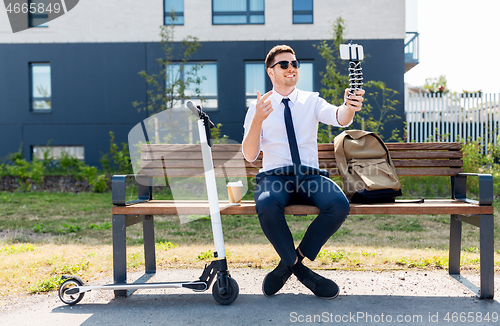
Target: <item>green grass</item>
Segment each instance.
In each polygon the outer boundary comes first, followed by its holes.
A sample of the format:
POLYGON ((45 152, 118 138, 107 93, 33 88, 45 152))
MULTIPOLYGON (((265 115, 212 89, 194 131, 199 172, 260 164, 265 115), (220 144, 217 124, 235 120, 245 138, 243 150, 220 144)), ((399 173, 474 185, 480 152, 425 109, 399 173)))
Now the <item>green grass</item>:
POLYGON ((48 292, 49 291, 56 290, 59 286, 64 281, 61 277, 60 275, 54 275, 50 277, 39 281, 29 288, 29 292, 34 293, 48 292))
POLYGON ((22 244, 20 245, 16 245, 8 246, 0 248, 0 254, 4 253, 5 254, 10 255, 18 253, 31 252, 35 251, 36 248, 37 247, 31 244, 22 244))
MULTIPOLYGON (((81 193, 77 194, 36 192, 24 193, 13 193, 1 192, 0 197, 0 226, 4 244, 27 243, 83 244, 87 245, 112 244, 111 215, 111 194, 81 193)), ((357 215, 348 217, 343 225, 329 241, 330 244, 385 246, 405 248, 435 248, 446 249, 448 245, 449 216, 441 215, 418 216, 357 215)), ((191 244, 212 244, 211 222, 208 216, 193 217, 189 223, 181 223, 176 216, 155 216, 155 232, 157 237, 178 245, 191 244)), ((256 216, 223 216, 223 228, 225 241, 230 244, 268 244, 256 216)), ((303 237, 306 229, 315 216, 287 216, 287 221, 295 241, 300 241, 303 237)), ((462 248, 478 247, 479 232, 477 228, 464 224, 462 248)), ((139 224, 127 228, 127 236, 130 245, 142 245, 142 228, 139 224)), ((500 223, 495 224, 495 239, 500 239, 500 223)), ((495 206, 498 212, 500 200, 495 200, 495 206)))
POLYGON ((206 260, 214 258, 214 253, 210 250, 209 250, 205 252, 202 252, 196 257, 200 260, 206 260))
POLYGON ((404 217, 402 218, 398 217, 393 218, 397 221, 388 221, 381 223, 379 223, 376 227, 378 230, 391 231, 416 232, 421 232, 425 230, 420 219, 412 217, 404 217))
POLYGON ((404 177, 399 179, 402 186, 403 198, 450 198, 451 192, 450 177, 404 177))
MULTIPOLYGON (((88 193, 0 192, 0 296, 18 291, 11 288, 14 283, 24 292, 40 292, 53 290, 59 285, 61 274, 77 274, 87 279, 100 278, 111 274, 112 264, 111 193, 88 193)), ((382 269, 415 268, 443 268, 447 266, 450 217, 445 215, 413 215, 401 216, 379 215, 357 215, 348 217, 342 226, 326 244, 313 267, 317 268, 382 269)), ((157 262, 160 268, 184 266, 202 266, 213 257, 213 243, 210 217, 206 216, 191 216, 188 223, 182 223, 175 216, 155 216, 155 227, 157 262)), ((262 231, 257 216, 222 216, 222 223, 227 252, 232 251, 230 263, 237 266, 270 267, 277 262, 277 256, 262 231)), ((422 198, 449 197, 448 179, 419 178, 420 184, 409 178, 402 178, 403 190, 406 198, 422 198)), ((127 268, 140 269, 144 266, 142 228, 139 223, 127 228, 127 268)), ((479 229, 464 223, 462 233, 462 264, 478 267, 479 229)), ((298 245, 315 216, 286 216, 294 240, 298 245)), ((495 213, 495 245, 496 255, 500 255, 500 198, 494 201, 495 213)), ((155 198, 171 199, 173 195, 167 190, 155 193, 155 198)), ((133 188, 127 192, 128 200, 132 200, 136 194, 133 188)), ((500 260, 495 256, 495 266, 500 267, 500 260)), ((253 194, 247 194, 246 199, 253 199, 253 194)))

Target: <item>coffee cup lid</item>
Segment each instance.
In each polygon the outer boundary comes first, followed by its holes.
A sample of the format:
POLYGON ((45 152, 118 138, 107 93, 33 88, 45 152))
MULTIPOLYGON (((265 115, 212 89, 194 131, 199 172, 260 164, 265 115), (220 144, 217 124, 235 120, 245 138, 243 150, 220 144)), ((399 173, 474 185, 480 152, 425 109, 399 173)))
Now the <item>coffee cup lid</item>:
POLYGON ((227 186, 230 187, 243 187, 242 181, 240 180, 236 182, 228 182, 227 186))

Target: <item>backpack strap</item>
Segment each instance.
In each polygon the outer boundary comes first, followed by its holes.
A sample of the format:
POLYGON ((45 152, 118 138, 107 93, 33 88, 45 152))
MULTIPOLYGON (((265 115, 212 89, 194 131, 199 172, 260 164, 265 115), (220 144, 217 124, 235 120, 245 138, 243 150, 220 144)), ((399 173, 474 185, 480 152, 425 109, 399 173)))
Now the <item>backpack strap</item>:
POLYGON ((334 153, 336 161, 336 165, 339 171, 341 176, 343 176, 344 172, 347 172, 347 163, 344 151, 344 139, 347 135, 346 131, 343 131, 341 134, 337 135, 334 139, 334 153))
POLYGON ((420 198, 422 199, 410 200, 396 200, 395 203, 424 203, 424 198, 420 198))

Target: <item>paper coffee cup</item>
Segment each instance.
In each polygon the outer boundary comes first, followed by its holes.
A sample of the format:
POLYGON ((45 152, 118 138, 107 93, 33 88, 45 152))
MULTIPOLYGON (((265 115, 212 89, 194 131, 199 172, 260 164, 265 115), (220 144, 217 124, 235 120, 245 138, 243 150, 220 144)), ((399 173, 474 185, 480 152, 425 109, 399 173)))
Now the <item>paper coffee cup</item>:
POLYGON ((241 202, 243 185, 241 181, 237 181, 239 182, 230 182, 227 184, 228 192, 228 196, 230 205, 241 205, 241 202))

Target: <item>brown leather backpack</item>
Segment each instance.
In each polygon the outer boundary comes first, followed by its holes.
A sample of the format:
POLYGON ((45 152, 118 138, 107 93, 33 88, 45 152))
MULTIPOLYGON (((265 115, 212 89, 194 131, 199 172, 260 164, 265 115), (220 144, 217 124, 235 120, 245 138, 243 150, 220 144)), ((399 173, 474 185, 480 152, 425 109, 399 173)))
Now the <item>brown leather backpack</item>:
POLYGON ((348 130, 343 132, 334 139, 334 143, 336 163, 342 178, 344 187, 344 191, 348 199, 354 203, 373 203, 394 202, 396 197, 402 195, 401 190, 401 186, 393 163, 386 145, 376 133, 359 130, 348 130))

